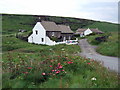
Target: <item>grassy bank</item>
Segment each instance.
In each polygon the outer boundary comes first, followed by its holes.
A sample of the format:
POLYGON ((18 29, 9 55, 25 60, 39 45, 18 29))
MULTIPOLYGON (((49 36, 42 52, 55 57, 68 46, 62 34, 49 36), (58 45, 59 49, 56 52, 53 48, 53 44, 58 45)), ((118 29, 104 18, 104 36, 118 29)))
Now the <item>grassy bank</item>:
POLYGON ((99 43, 99 42, 94 39, 97 37, 106 36, 107 34, 100 35, 90 36, 88 38, 88 42, 93 45, 97 45, 98 47, 96 50, 97 52, 107 56, 114 56, 118 57, 119 53, 118 55, 118 43, 119 45, 118 36, 118 32, 111 32, 110 36, 107 38, 107 41, 99 43))
POLYGON ((30 44, 26 42, 22 41, 18 39, 13 36, 4 36, 3 45, 4 49, 3 58, 3 79, 3 88, 111 88, 117 88, 118 86, 117 74, 113 72, 110 72, 99 63, 93 60, 88 59, 80 57, 81 56, 76 56, 80 51, 80 47, 77 45, 58 45, 54 46, 38 45, 30 44), (8 49, 11 48, 13 49, 8 49))

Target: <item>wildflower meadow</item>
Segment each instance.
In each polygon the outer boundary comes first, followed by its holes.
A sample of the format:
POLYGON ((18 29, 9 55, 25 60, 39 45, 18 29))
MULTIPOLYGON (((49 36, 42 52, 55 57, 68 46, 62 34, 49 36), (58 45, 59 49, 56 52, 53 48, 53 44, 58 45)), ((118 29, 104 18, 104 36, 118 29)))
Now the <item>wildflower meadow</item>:
POLYGON ((2 58, 2 88, 117 88, 118 86, 118 77, 117 73, 113 72, 111 72, 103 66, 100 62, 96 62, 95 60, 82 57, 78 56, 81 51, 79 46, 77 45, 64 45, 66 44, 52 46, 40 45, 30 44, 21 40, 17 39, 13 37, 9 38, 8 36, 3 40, 7 40, 3 43, 4 46, 8 46, 7 45, 11 47, 11 49, 4 47, 2 58), (11 44, 6 42, 8 41, 13 43, 11 44))

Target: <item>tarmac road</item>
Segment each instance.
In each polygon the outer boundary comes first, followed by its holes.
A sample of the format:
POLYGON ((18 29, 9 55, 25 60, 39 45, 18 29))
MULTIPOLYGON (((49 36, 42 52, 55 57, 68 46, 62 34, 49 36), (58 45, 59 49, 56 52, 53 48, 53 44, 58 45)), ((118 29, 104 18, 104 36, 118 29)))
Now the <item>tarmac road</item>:
POLYGON ((115 71, 119 73, 120 73, 120 71, 118 69, 120 65, 118 65, 118 58, 116 57, 105 56, 100 54, 95 51, 95 48, 97 48, 91 45, 87 42, 87 39, 81 39, 80 41, 79 39, 79 44, 78 44, 80 47, 82 51, 80 54, 80 56, 88 58, 93 59, 97 61, 101 61, 99 62, 103 63, 104 66, 109 69, 113 71, 115 71))

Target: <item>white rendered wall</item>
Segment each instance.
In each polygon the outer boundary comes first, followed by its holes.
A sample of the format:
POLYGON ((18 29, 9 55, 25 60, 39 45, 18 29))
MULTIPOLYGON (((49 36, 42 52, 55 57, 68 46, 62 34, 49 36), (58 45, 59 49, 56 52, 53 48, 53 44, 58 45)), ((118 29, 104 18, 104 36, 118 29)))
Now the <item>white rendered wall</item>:
POLYGON ((32 31, 34 32, 28 37, 28 41, 29 43, 42 44, 51 45, 55 45, 55 42, 51 40, 50 39, 50 38, 46 36, 46 31, 40 22, 37 22, 37 23, 34 27, 32 31), (36 33, 37 30, 37 35, 36 33), (43 42, 42 40, 43 37, 43 42))
POLYGON ((55 45, 57 43, 54 41, 50 40, 50 38, 46 36, 46 45, 55 45))
POLYGON ((92 33, 92 31, 88 28, 85 32, 84 30, 84 34, 85 36, 88 35, 92 33))
POLYGON ((28 42, 32 43, 41 44, 45 44, 46 39, 45 41, 46 37, 45 39, 46 36, 46 31, 43 26, 42 26, 40 22, 37 22, 37 23, 34 27, 32 31, 34 32, 28 37, 28 42), (43 37, 43 41, 42 43, 42 39, 43 37), (37 30, 37 35, 36 33, 37 30))

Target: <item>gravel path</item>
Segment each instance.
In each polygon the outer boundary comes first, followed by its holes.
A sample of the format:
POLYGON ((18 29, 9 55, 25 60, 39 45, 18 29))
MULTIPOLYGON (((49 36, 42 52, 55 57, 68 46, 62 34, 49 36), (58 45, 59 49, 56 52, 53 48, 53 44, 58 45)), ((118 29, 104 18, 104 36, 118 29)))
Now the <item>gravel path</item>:
POLYGON ((95 46, 91 46, 87 41, 87 39, 83 39, 79 40, 79 46, 81 47, 82 53, 81 51, 80 56, 93 59, 98 61, 102 61, 100 62, 104 64, 103 65, 111 70, 113 70, 119 73, 120 73, 119 69, 118 71, 118 65, 119 67, 118 62, 118 58, 116 57, 104 56, 96 52, 95 49, 96 47, 95 46))

